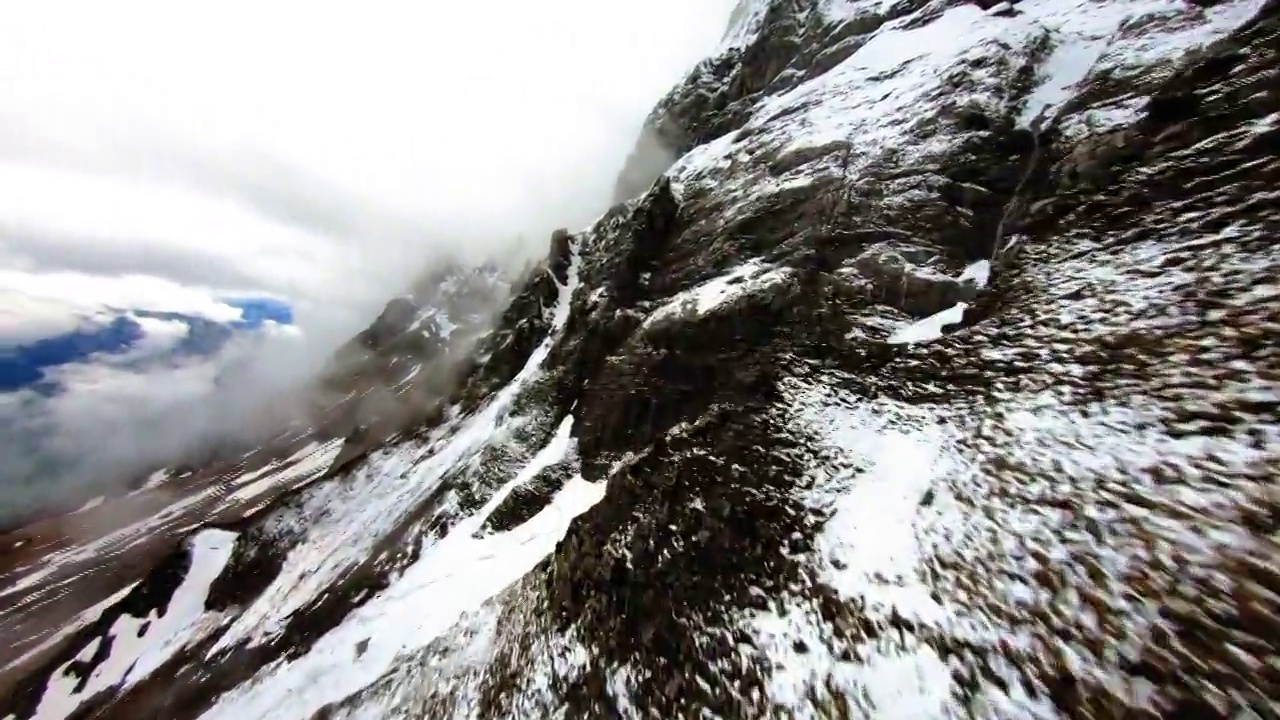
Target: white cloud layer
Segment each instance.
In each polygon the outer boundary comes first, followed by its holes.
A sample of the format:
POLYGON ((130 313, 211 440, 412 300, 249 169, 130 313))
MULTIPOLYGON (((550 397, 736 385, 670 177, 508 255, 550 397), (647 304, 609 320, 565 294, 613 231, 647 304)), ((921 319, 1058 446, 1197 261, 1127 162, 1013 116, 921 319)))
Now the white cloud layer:
POLYGON ((391 283, 401 283, 440 246, 492 245, 523 234, 540 239, 554 227, 583 225, 605 208, 614 178, 652 102, 715 43, 728 13, 730 0, 500 0, 483 3, 418 3, 384 0, 358 4, 231 1, 199 9, 186 4, 144 0, 103 3, 55 1, 7 4, 0 11, 0 261, 22 269, 149 274, 189 284, 269 291, 297 298, 306 314, 332 304, 368 315, 391 283))
MULTIPOLYGON (((215 318, 240 312, 217 300, 230 294, 260 294, 289 299, 313 356, 365 325, 389 297, 443 252, 486 252, 524 235, 539 254, 552 228, 581 226, 606 209, 616 176, 653 102, 717 42, 733 0, 491 0, 485 3, 424 3, 384 0, 355 4, 236 0, 203 6, 157 0, 49 0, 0 6, 0 340, 23 341, 64 330, 107 306, 180 311, 215 318)), ((99 408, 128 404, 123 390, 77 412, 100 423, 128 426, 148 403, 134 403, 123 421, 99 408)), ((279 376, 281 363, 302 373, 293 348, 266 375, 279 376)), ((194 404, 186 390, 169 398, 194 404)))

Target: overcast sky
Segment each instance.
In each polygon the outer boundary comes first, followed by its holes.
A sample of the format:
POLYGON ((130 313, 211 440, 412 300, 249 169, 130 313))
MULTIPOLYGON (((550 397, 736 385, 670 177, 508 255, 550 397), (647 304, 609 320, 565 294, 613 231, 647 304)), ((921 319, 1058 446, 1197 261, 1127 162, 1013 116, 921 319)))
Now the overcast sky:
POLYGON ((330 313, 356 305, 362 313, 438 243, 473 244, 583 224, 600 212, 641 121, 656 99, 715 44, 727 18, 731 0, 501 0, 482 3, 400 2, 329 3, 232 1, 200 6, 165 1, 5 3, 0 15, 0 267, 35 273, 62 271, 110 275, 153 275, 183 285, 278 293, 305 305, 322 297, 330 313))
MULTIPOLYGON (((734 0, 519 0, 332 3, 228 0, 200 5, 169 0, 43 1, 0 3, 0 346, 62 332, 106 305, 192 313, 223 320, 237 312, 217 300, 231 294, 275 296, 292 302, 300 329, 266 374, 276 378, 295 372, 291 362, 312 359, 362 326, 441 250, 493 246, 523 235, 541 243, 556 226, 581 227, 606 209, 617 174, 653 102, 717 44, 734 0)), ((85 390, 49 407, 37 436, 66 432, 63 447, 115 444, 103 429, 151 443, 160 412, 184 403, 198 408, 219 368, 180 368, 189 382, 147 380, 107 366, 59 370, 61 379, 80 379, 85 390)), ((34 417, 30 398, 0 401, 0 414, 34 417)))

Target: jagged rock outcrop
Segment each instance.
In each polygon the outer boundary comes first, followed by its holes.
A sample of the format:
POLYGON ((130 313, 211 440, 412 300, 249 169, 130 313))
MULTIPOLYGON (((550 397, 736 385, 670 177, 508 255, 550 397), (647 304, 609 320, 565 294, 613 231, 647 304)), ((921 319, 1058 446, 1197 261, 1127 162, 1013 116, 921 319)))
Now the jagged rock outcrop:
POLYGON ((414 431, 437 416, 474 354, 475 346, 491 328, 493 319, 508 299, 513 278, 492 262, 472 269, 453 261, 428 274, 417 283, 413 293, 392 299, 371 325, 338 350, 320 378, 314 414, 324 434, 346 438, 342 449, 330 470, 338 471, 401 432, 414 431))
POLYGON ((436 413, 260 511, 194 534, 182 552, 137 581, 200 604, 191 621, 121 649, 120 599, 92 613, 37 662, 5 663, 13 691, 0 716, 124 718, 625 717, 1268 717, 1280 699, 1278 434, 1280 262, 1271 242, 1280 229, 1280 5, 1274 0, 1188 4, 1160 2, 745 0, 721 48, 657 105, 647 131, 677 158, 665 170, 631 165, 618 184, 622 201, 587 229, 554 234, 546 260, 516 286, 506 310, 446 383, 436 413))

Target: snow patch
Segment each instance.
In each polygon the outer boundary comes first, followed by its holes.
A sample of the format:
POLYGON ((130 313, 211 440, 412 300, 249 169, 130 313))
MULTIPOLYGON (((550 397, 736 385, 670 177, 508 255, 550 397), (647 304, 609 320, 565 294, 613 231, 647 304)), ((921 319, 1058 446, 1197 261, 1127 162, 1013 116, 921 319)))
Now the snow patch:
POLYGON ((980 260, 968 265, 958 278, 959 282, 973 282, 978 288, 984 288, 988 286, 990 280, 991 270, 991 264, 990 260, 980 260))
MULTIPOLYGON (((1045 3, 1025 3, 1018 6, 1026 20, 1042 31, 1048 31, 1054 48, 1040 70, 1041 81, 1029 98, 1019 118, 1020 124, 1026 126, 1039 116, 1051 119, 1091 75, 1101 70, 1131 74, 1144 67, 1180 58, 1189 50, 1209 43, 1227 34, 1251 18, 1263 5, 1265 0, 1236 0, 1202 11, 1188 12, 1186 6, 1174 0, 1151 0, 1099 2, 1095 0, 1059 0, 1045 3), (1131 32, 1134 27, 1143 27, 1142 33, 1131 32)), ((1106 121, 1126 119, 1123 114, 1096 113, 1092 121, 1114 127, 1106 121)), ((1135 100, 1140 106, 1146 98, 1139 98, 1135 100)))
POLYGON ((224 500, 229 504, 251 501, 272 488, 290 483, 299 478, 312 478, 327 470, 340 451, 343 443, 339 438, 323 443, 312 442, 282 462, 272 463, 261 469, 237 479, 238 489, 224 500), (279 472, 270 471, 283 466, 283 470, 279 472))
POLYGON ((824 389, 802 389, 794 393, 792 414, 799 426, 842 460, 839 473, 817 485, 807 502, 832 512, 815 546, 827 564, 824 580, 846 597, 862 599, 866 612, 894 612, 921 621, 940 622, 944 614, 918 577, 921 555, 915 521, 934 485, 964 465, 953 449, 955 431, 939 424, 928 410, 890 401, 854 403, 824 389))
POLYGON ((119 590, 100 602, 81 612, 73 619, 35 647, 27 651, 21 656, 0 668, 4 670, 20 665, 38 654, 43 652, 70 635, 80 630, 98 619, 104 610, 120 601, 131 592, 138 583, 134 582, 119 590))
MULTIPOLYGON (((925 515, 935 515, 928 496, 951 474, 967 466, 952 443, 957 431, 938 422, 929 410, 897 402, 856 400, 826 386, 790 381, 783 385, 789 399, 783 411, 803 434, 816 440, 829 462, 813 469, 815 484, 803 501, 829 516, 816 540, 814 558, 822 580, 848 601, 870 624, 883 628, 892 617, 908 619, 920 626, 941 627, 953 621, 950 612, 934 600, 925 581, 924 547, 919 539, 925 515)), ((935 651, 909 632, 895 630, 849 647, 857 662, 843 661, 833 653, 830 624, 812 610, 796 604, 783 612, 763 611, 751 614, 746 624, 775 667, 767 686, 770 699, 803 717, 818 717, 812 694, 829 692, 855 716, 922 719, 951 717, 952 673, 935 651)))
POLYGON ((85 511, 100 506, 105 500, 105 496, 97 496, 88 501, 74 512, 77 513, 85 511))
POLYGON ((1018 121, 1019 125, 1025 127, 1043 119, 1050 119, 1058 107, 1074 95, 1078 84, 1086 78, 1108 47, 1108 41, 1099 37, 1080 40, 1061 42, 1056 46, 1041 69, 1043 80, 1029 96, 1018 121))
MULTIPOLYGON (((206 529, 190 540, 191 566, 181 584, 176 590, 164 614, 158 616, 154 610, 144 619, 124 614, 118 618, 110 630, 112 638, 109 656, 97 665, 81 690, 75 690, 81 679, 69 673, 74 660, 52 675, 32 720, 62 720, 72 714, 81 703, 99 692, 113 688, 127 688, 154 671, 176 652, 209 632, 216 624, 216 617, 201 622, 208 590, 230 559, 236 537, 236 533, 215 529, 206 529)), ((92 657, 93 650, 86 648, 81 654, 83 660, 92 657)), ((95 650, 102 637, 89 646, 95 650)))
POLYGON ((543 510, 520 526, 503 533, 474 537, 490 513, 516 488, 532 479, 541 469, 567 458, 573 447, 571 415, 564 420, 552 440, 476 514, 457 524, 448 534, 420 556, 393 585, 354 612, 340 626, 320 639, 307 654, 293 661, 280 661, 264 669, 256 678, 223 697, 216 706, 203 716, 204 720, 234 720, 308 718, 324 705, 342 700, 376 682, 406 654, 424 647, 468 614, 481 611, 483 604, 526 574, 554 549, 574 518, 602 499, 606 483, 590 483, 576 474, 543 510), (355 646, 367 642, 364 652, 357 656, 355 646))
POLYGON ((645 326, 684 314, 705 315, 743 295, 754 292, 784 280, 788 273, 784 268, 765 271, 765 266, 759 260, 752 260, 732 270, 673 296, 646 319, 645 326))
POLYGON ((911 344, 927 342, 938 339, 944 336, 943 328, 962 322, 964 313, 969 303, 959 302, 951 307, 898 329, 886 341, 891 344, 911 344))
POLYGON ((148 476, 141 489, 143 490, 155 488, 162 484, 168 479, 168 475, 167 471, 162 469, 155 472, 148 476))
POLYGON ((421 331, 424 336, 431 337, 433 334, 446 341, 459 326, 452 321, 447 313, 441 310, 433 308, 421 314, 414 326, 421 331))

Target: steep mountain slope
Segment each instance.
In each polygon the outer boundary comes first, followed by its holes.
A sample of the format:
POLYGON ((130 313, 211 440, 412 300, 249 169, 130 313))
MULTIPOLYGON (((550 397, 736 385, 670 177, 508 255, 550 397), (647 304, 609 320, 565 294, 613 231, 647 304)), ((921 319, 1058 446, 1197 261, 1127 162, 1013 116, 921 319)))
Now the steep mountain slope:
POLYGON ((287 407, 302 413, 264 446, 251 451, 209 447, 203 465, 198 458, 140 479, 136 491, 0 535, 0 597, 13 606, 0 617, 0 630, 6 641, 0 645, 0 695, 8 694, 8 683, 65 642, 69 633, 93 621, 103 608, 96 603, 124 589, 174 549, 176 541, 203 525, 241 522, 315 480, 336 476, 383 441, 438 415, 463 361, 474 361, 472 350, 477 337, 492 326, 492 315, 509 297, 511 277, 491 266, 472 268, 445 263, 413 291, 390 302, 386 311, 364 332, 336 353, 308 396, 310 408, 290 400, 287 407))
MULTIPOLYGON (((107 546, 75 543, 5 574, 5 639, 39 637, 45 649, 4 662, 5 714, 19 718, 818 717, 1231 717, 1280 713, 1277 439, 1280 230, 1280 5, 1274 0, 1187 4, 1167 1, 1035 0, 985 7, 948 0, 744 0, 719 54, 703 63, 655 109, 645 141, 670 144, 679 159, 642 192, 578 233, 556 233, 545 264, 519 285, 507 310, 454 373, 439 412, 415 416, 415 432, 390 434, 333 468, 336 443, 260 475, 223 474, 210 487, 233 488, 267 479, 276 501, 183 523, 165 537, 190 536, 166 558, 109 564, 116 584, 35 624, 15 621, 58 601, 69 563, 93 564, 107 546)), ((618 187, 639 187, 658 169, 640 152, 618 187)), ((409 309, 388 308, 387 325, 412 326, 409 309)), ((112 548, 142 535, 137 528, 115 533, 112 548)))

